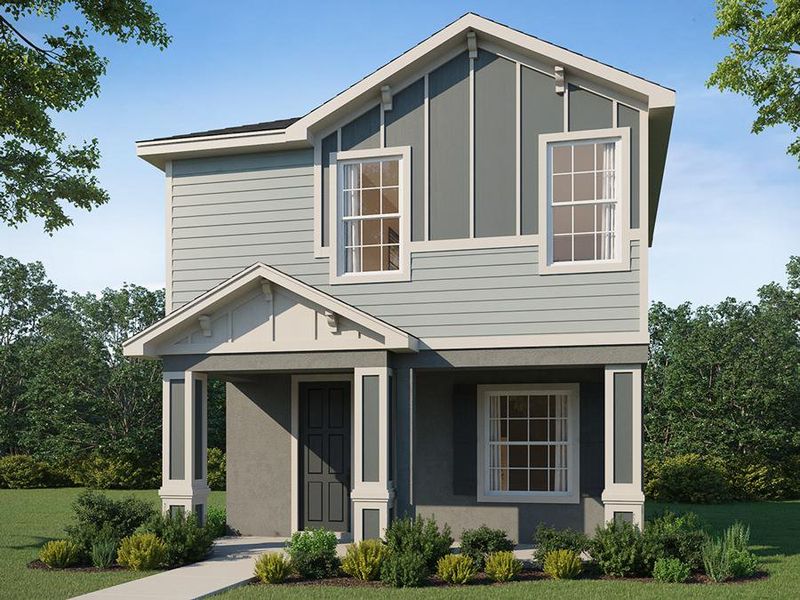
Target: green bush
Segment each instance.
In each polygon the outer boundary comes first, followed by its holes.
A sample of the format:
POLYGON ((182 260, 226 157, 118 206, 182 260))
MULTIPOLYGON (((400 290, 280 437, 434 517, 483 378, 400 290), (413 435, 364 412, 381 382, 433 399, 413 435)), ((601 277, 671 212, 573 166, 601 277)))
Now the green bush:
POLYGON ((381 567, 388 553, 388 548, 379 540, 364 540, 358 543, 350 545, 342 562, 342 571, 351 576, 358 579, 368 581, 377 580, 380 576, 381 567))
POLYGON ((255 564, 254 575, 260 582, 264 583, 275 584, 284 582, 291 573, 291 565, 289 560, 280 552, 269 552, 261 555, 257 560, 255 564))
POLYGON ((471 558, 479 570, 484 568, 485 559, 488 554, 495 552, 513 550, 514 544, 507 536, 506 532, 500 529, 492 529, 483 525, 476 529, 466 530, 462 533, 461 540, 461 553, 471 558))
POLYGON ((645 484, 645 493, 648 498, 658 502, 718 503, 731 499, 732 495, 723 462, 716 458, 691 453, 665 459, 661 464, 648 468, 648 478, 645 484))
POLYGON ((759 567, 759 560, 749 549, 750 528, 737 521, 727 529, 721 537, 710 540, 703 546, 703 562, 706 573, 712 581, 720 582, 735 578, 750 577, 756 573, 759 567))
POLYGON ((339 560, 336 553, 337 539, 335 533, 322 529, 313 529, 295 532, 287 543, 286 551, 291 560, 292 567, 303 577, 309 579, 319 579, 336 576, 339 569, 339 560))
POLYGON ((759 457, 752 457, 745 461, 733 461, 729 463, 728 475, 731 487, 735 492, 736 498, 742 500, 783 500, 800 498, 800 454, 774 459, 759 457))
POLYGON ((90 554, 91 563, 94 567, 101 568, 107 568, 112 567, 116 559, 118 547, 118 542, 113 535, 106 534, 101 536, 92 543, 90 554))
POLYGON ((626 521, 611 521, 596 528, 595 535, 590 544, 590 555, 605 575, 617 577, 625 577, 645 573, 643 553, 643 536, 638 527, 626 521))
POLYGON ((195 513, 184 514, 178 513, 174 515, 164 514, 155 514, 136 531, 140 533, 152 533, 164 542, 166 549, 165 564, 169 567, 174 567, 196 562, 205 558, 212 548, 214 537, 211 530, 200 525, 195 513))
POLYGON ((409 587, 418 587, 424 584, 430 572, 429 568, 424 558, 419 554, 412 551, 396 551, 390 550, 381 568, 381 581, 396 588, 409 587))
POLYGON ((137 571, 154 570, 166 565, 167 551, 166 544, 157 536, 151 533, 137 533, 123 539, 118 550, 117 561, 121 566, 137 571))
POLYGON ((642 534, 644 571, 651 574, 655 564, 660 559, 675 558, 686 564, 693 572, 702 569, 702 547, 709 537, 698 516, 693 513, 686 513, 679 516, 669 511, 665 512, 649 521, 642 534))
POLYGON ((217 490, 224 491, 226 488, 226 455, 220 448, 208 448, 207 455, 207 483, 212 490, 217 490))
POLYGON ((118 543, 121 539, 130 535, 140 526, 155 514, 155 510, 150 503, 130 496, 117 500, 112 499, 98 491, 83 491, 73 503, 73 522, 65 528, 67 536, 77 544, 85 555, 89 556, 93 543, 99 538, 109 536, 118 543))
POLYGON ((149 464, 142 464, 141 462, 120 457, 110 457, 94 453, 69 468, 70 477, 76 484, 95 489, 151 489, 159 486, 161 475, 161 467, 160 462, 155 461, 149 464))
POLYGON ((535 561, 541 566, 544 561, 544 557, 549 553, 555 550, 571 550, 579 555, 588 550, 590 545, 590 539, 583 533, 569 528, 563 529, 558 529, 542 524, 540 524, 535 531, 533 540, 535 547, 533 556, 535 561))
POLYGON ((477 573, 478 570, 472 558, 463 554, 449 554, 440 558, 437 564, 437 575, 444 581, 450 584, 465 584, 472 580, 477 573))
POLYGON ((228 534, 227 518, 225 508, 214 506, 209 506, 207 511, 205 527, 206 527, 215 539, 224 536, 228 534))
POLYGON ((449 525, 445 524, 440 531, 435 519, 426 519, 418 515, 416 518, 404 518, 393 521, 386 531, 385 535, 387 545, 390 551, 397 553, 409 552, 421 555, 428 569, 428 574, 433 573, 440 558, 450 553, 450 548, 453 542, 449 525))
POLYGON ((691 569, 689 565, 677 558, 658 558, 655 562, 652 572, 653 577, 659 582, 668 583, 682 583, 688 580, 691 574, 691 569))
POLYGON ((47 542, 40 550, 39 558, 44 564, 51 568, 66 568, 78 564, 81 552, 79 546, 70 540, 55 540, 47 542))
POLYGON ((15 489, 51 487, 61 483, 47 464, 36 460, 32 456, 21 454, 12 454, 0 458, 0 488, 10 488, 15 489))
POLYGON ((582 572, 582 563, 579 555, 574 551, 567 549, 553 550, 545 555, 543 563, 543 572, 554 579, 574 579, 582 572))
POLYGON ((487 576, 491 579, 498 582, 506 582, 515 578, 522 570, 522 562, 514 556, 513 552, 509 551, 502 551, 489 554, 485 560, 485 565, 484 569, 487 576))

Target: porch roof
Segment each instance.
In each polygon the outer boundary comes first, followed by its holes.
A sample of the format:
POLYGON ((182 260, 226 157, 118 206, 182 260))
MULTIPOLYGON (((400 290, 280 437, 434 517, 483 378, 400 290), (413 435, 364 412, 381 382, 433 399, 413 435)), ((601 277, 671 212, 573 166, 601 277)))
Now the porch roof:
POLYGON ((384 350, 398 352, 417 352, 420 340, 410 334, 263 263, 255 263, 173 312, 123 343, 123 354, 130 357, 159 358, 166 355, 355 350, 384 350))

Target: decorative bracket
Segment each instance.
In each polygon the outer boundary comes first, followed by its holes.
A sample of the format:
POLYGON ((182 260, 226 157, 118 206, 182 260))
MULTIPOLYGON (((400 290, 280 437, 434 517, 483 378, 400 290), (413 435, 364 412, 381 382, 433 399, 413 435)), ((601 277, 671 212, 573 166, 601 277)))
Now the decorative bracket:
POLYGON ((476 33, 473 31, 467 32, 467 45, 470 59, 476 59, 478 56, 478 50, 476 33))
POLYGON ((198 322, 204 337, 212 337, 211 324, 211 318, 206 315, 202 315, 198 317, 198 322))
POLYGON ((393 106, 392 101, 392 97, 391 88, 388 84, 381 87, 381 100, 384 111, 391 111, 393 106))
POLYGON ((324 314, 327 320, 328 327, 330 328, 333 333, 338 333, 339 324, 338 321, 339 316, 335 313, 329 310, 325 310, 324 314))
POLYGON ((563 66, 554 66, 555 82, 555 92, 560 95, 563 95, 566 91, 565 72, 563 66))

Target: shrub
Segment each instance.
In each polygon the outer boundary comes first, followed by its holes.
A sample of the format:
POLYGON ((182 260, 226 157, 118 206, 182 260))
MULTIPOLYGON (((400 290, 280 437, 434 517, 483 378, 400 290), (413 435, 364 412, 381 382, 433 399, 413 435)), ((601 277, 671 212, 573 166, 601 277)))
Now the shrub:
POLYGON ((665 459, 661 464, 649 469, 649 476, 645 486, 645 493, 648 498, 660 502, 719 503, 731 498, 731 491, 726 478, 725 468, 722 461, 713 457, 701 456, 697 454, 685 454, 665 459))
POLYGON ((570 550, 579 555, 583 552, 588 550, 590 545, 590 539, 583 533, 569 528, 559 530, 541 523, 536 529, 534 535, 534 542, 535 546, 534 555, 534 559, 539 565, 543 565, 544 557, 549 553, 555 550, 570 550))
POLYGON ((116 559, 118 547, 118 541, 111 535, 106 534, 101 536, 92 543, 90 554, 91 563, 94 567, 101 568, 108 568, 112 566, 116 559))
POLYGON ((64 568, 76 565, 79 561, 81 552, 79 546, 70 540, 54 540, 48 542, 40 549, 39 558, 44 564, 51 568, 64 568))
POLYGON ((522 571, 522 562, 515 557, 512 551, 501 551, 489 554, 485 560, 485 573, 491 579, 498 582, 506 582, 515 578, 522 571))
POLYGON ((339 566, 339 560, 336 553, 337 539, 335 533, 321 529, 312 529, 294 533, 286 546, 286 550, 291 560, 292 567, 303 577, 309 579, 320 579, 337 575, 339 566))
POLYGON ((757 457, 746 461, 729 463, 728 476, 732 489, 736 491, 736 499, 749 500, 777 500, 794 499, 800 497, 800 454, 776 459, 757 457))
POLYGON ((437 575, 446 582, 452 584, 466 584, 475 576, 478 570, 473 560, 469 556, 462 554, 449 554, 440 558, 437 564, 437 575))
POLYGON ((582 565, 580 557, 576 552, 568 549, 563 549, 559 550, 553 550, 545 555, 543 563, 543 572, 554 579, 574 579, 582 572, 582 565))
POLYGON ((388 553, 387 547, 379 540, 366 540, 349 546, 346 555, 342 561, 342 570, 349 575, 358 579, 368 581, 377 580, 380 576, 381 567, 388 553))
POLYGON ((749 550, 750 528, 737 521, 727 529, 721 537, 710 540, 703 546, 703 563, 707 576, 714 581, 719 582, 734 578, 751 577, 757 572, 759 565, 758 558, 749 550))
POLYGON ((649 521, 643 532, 643 558, 645 573, 652 573, 655 563, 660 559, 673 558, 678 559, 694 571, 702 569, 702 552, 703 544, 707 541, 708 536, 698 516, 692 512, 678 516, 668 510, 659 516, 649 521))
POLYGON ((479 570, 484 568, 485 559, 488 554, 495 552, 513 550, 514 544, 507 536, 505 531, 498 529, 491 529, 483 524, 482 526, 476 529, 466 530, 462 533, 461 542, 461 553, 471 558, 479 570))
POLYGON ((386 531, 386 542, 391 552, 399 553, 407 553, 419 554, 425 562, 429 574, 434 571, 440 558, 450 553, 450 548, 453 542, 449 525, 445 524, 440 531, 434 518, 428 519, 419 516, 415 518, 404 518, 393 521, 386 531))
POLYGON ((282 553, 276 552, 269 552, 261 555, 257 560, 255 564, 254 574, 257 579, 263 583, 277 584, 286 580, 291 573, 291 566, 289 561, 282 553))
POLYGON ((222 537, 228 534, 227 518, 225 509, 217 506, 209 506, 207 511, 205 527, 208 529, 213 538, 217 538, 222 537))
POLYGON ((658 558, 655 562, 652 572, 653 576, 657 581, 665 583, 682 583, 688 580, 691 574, 691 569, 689 565, 677 558, 658 558))
POLYGON ((130 535, 141 525, 155 514, 154 508, 147 502, 130 496, 117 500, 113 500, 101 492, 93 491, 83 491, 73 503, 74 522, 65 529, 68 537, 76 543, 85 555, 89 556, 93 542, 102 537, 110 537, 118 543, 121 539, 130 535))
POLYGON ((160 482, 161 471, 159 462, 153 462, 149 464, 143 464, 139 461, 120 457, 110 457, 95 453, 69 468, 70 478, 78 485, 96 489, 151 489, 158 486, 160 482))
POLYGON ((626 521, 613 521, 598 526, 590 545, 590 554, 605 575, 617 577, 624 577, 642 573, 646 571, 644 567, 642 535, 638 527, 626 521))
POLYGON ((220 448, 208 448, 207 455, 207 483, 212 490, 219 490, 224 491, 226 488, 226 455, 220 448))
POLYGON ((165 565, 167 557, 167 545, 153 533, 137 533, 123 539, 118 550, 117 561, 121 566, 137 571, 153 570, 165 565))
POLYGON ((47 464, 38 461, 29 455, 13 454, 0 458, 0 488, 10 488, 15 489, 48 487, 59 483, 54 474, 47 464))
POLYGON ((140 533, 149 533, 153 534, 163 541, 166 547, 165 565, 169 567, 174 567, 199 561, 205 558, 211 550, 214 538, 212 531, 199 524, 196 514, 192 513, 186 515, 179 513, 174 515, 164 514, 155 514, 136 531, 140 533))
POLYGON ((381 580, 385 583, 397 587, 419 587, 424 583, 430 572, 430 570, 424 558, 419 554, 412 551, 394 551, 390 550, 381 568, 381 580))

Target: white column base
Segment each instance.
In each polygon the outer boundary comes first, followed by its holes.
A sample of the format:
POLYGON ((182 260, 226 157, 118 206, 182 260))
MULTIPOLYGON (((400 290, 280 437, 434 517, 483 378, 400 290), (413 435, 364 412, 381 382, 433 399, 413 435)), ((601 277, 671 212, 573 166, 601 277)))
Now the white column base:
POLYGON ((201 521, 204 521, 207 514, 208 496, 210 492, 210 488, 203 483, 198 482, 194 485, 188 487, 182 482, 171 482, 172 485, 166 484, 159 489, 159 494, 162 504, 162 512, 166 514, 170 512, 173 507, 181 507, 185 513, 194 512, 197 506, 202 506, 201 513, 201 521))
POLYGON ((353 538, 356 543, 370 537, 375 537, 374 533, 364 532, 364 510, 378 510, 378 527, 377 536, 383 538, 389 524, 390 512, 394 505, 395 498, 394 489, 380 489, 376 486, 372 487, 363 486, 352 491, 351 498, 353 509, 353 521, 352 526, 353 538))
POLYGON ((606 523, 615 519, 615 513, 630 513, 632 516, 632 522, 641 529, 644 527, 644 494, 640 492, 631 492, 622 494, 618 493, 612 494, 604 491, 602 495, 602 500, 604 507, 604 519, 606 523))

